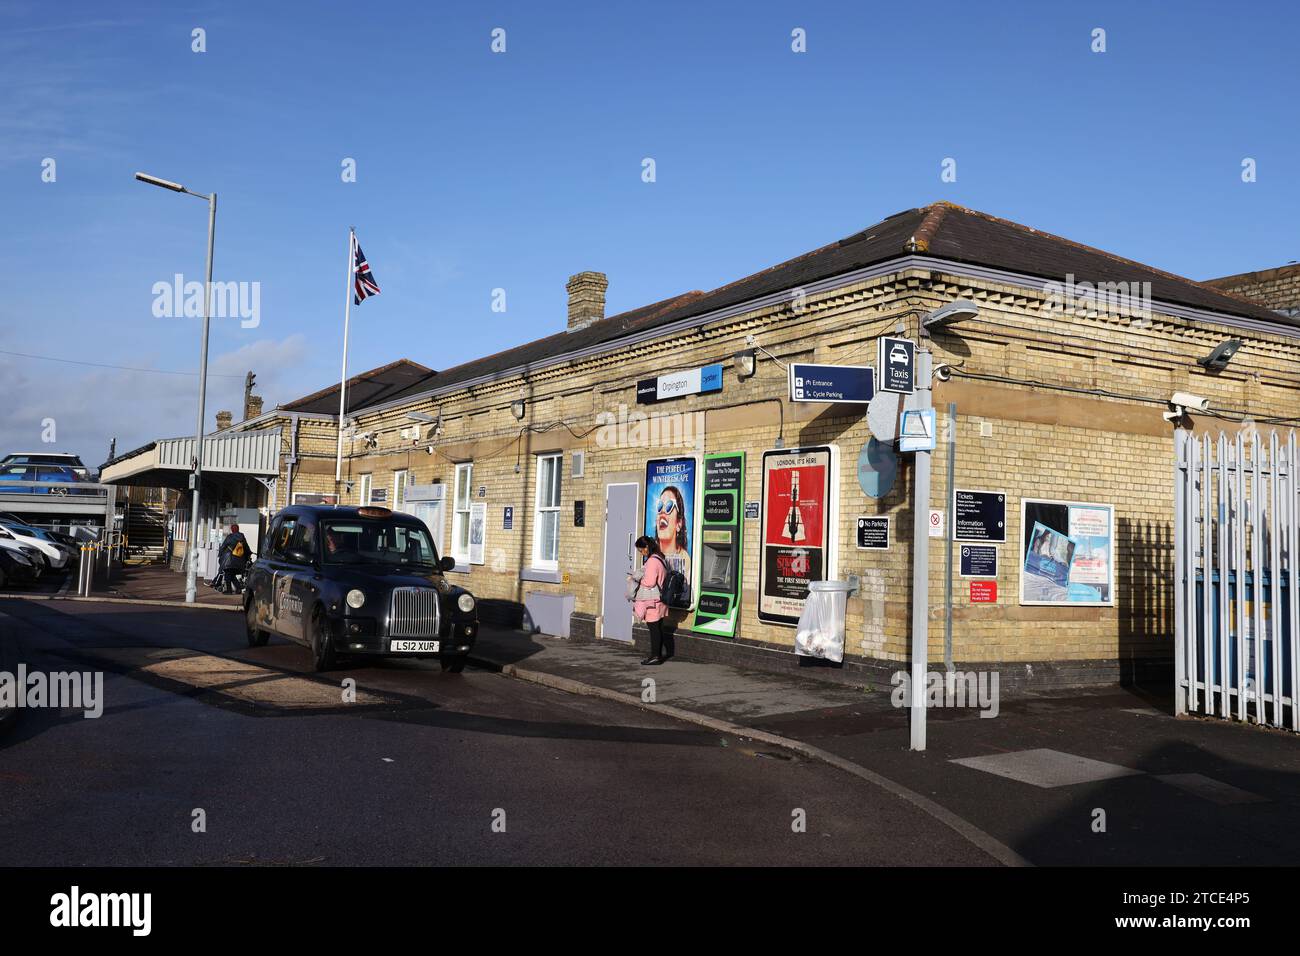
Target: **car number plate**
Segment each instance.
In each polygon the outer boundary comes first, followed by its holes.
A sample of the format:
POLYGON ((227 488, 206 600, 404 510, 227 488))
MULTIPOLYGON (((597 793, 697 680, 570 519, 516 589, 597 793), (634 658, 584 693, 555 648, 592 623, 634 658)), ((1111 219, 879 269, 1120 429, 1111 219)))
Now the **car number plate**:
POLYGON ((390 640, 390 652, 437 653, 440 647, 440 642, 435 640, 395 640, 390 640))

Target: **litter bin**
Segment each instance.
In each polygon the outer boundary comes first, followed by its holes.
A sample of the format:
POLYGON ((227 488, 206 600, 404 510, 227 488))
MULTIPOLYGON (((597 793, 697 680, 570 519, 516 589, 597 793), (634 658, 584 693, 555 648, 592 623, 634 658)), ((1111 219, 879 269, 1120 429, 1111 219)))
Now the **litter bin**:
POLYGON ((843 662, 847 595, 856 587, 851 581, 816 581, 809 584, 809 593, 799 620, 795 636, 796 655, 819 658, 837 662, 843 662))

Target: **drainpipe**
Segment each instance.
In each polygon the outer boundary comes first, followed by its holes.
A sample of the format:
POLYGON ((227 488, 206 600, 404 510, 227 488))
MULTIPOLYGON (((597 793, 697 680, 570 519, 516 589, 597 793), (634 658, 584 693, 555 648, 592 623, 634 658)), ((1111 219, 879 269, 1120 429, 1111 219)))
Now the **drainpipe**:
POLYGON ((292 419, 290 456, 287 463, 286 472, 285 506, 292 504, 292 496, 293 474, 294 468, 298 461, 297 448, 300 419, 296 416, 292 419))

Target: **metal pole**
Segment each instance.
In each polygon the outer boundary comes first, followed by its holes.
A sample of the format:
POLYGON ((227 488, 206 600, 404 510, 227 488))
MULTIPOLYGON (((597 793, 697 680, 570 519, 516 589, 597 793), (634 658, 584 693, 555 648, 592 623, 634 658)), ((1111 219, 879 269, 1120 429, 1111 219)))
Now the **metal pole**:
POLYGON ((215 221, 217 195, 214 191, 208 198, 209 208, 208 241, 201 349, 198 406, 191 509, 190 554, 186 575, 186 603, 196 603, 196 581, 199 543, 198 534, 201 482, 202 478, 206 385, 208 357, 215 221))
POLYGON ((355 238, 354 227, 350 227, 349 232, 347 267, 347 276, 345 288, 345 316, 338 430, 336 460, 336 485, 335 494, 337 503, 341 498, 338 485, 341 481, 341 462, 343 442, 343 428, 345 413, 347 366, 349 331, 350 307, 352 301, 355 263, 355 238))
MULTIPOLYGON (((925 688, 928 659, 928 600, 929 544, 928 515, 931 492, 931 463, 929 450, 915 452, 913 575, 911 652, 911 681, 910 750, 922 751, 926 750, 926 731, 925 688)), ((932 408, 931 377, 932 358, 930 352, 917 351, 916 407, 921 410, 932 408)))
MULTIPOLYGON (((954 671, 952 636, 953 614, 953 592, 952 579, 953 567, 954 519, 946 522, 945 533, 946 545, 944 662, 946 671, 950 674, 954 671)), ((948 426, 947 471, 945 491, 949 506, 950 516, 955 516, 955 460, 957 439, 956 432, 956 403, 948 403, 948 426)))

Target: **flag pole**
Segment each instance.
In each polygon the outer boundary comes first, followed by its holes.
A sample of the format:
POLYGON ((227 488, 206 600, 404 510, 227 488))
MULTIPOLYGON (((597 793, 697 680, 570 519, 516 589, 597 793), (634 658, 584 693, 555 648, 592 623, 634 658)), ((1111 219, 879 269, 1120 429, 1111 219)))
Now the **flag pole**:
POLYGON ((341 465, 343 441, 343 432, 346 402, 346 389, 350 310, 353 293, 355 262, 355 228, 350 226, 349 234, 345 291, 345 311, 340 399, 336 461, 336 505, 340 500, 341 465))

